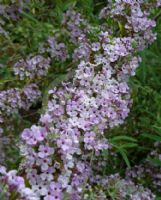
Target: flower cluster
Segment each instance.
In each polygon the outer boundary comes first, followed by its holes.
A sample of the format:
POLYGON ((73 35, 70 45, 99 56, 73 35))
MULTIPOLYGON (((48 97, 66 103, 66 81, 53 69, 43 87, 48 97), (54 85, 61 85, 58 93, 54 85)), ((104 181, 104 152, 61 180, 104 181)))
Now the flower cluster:
POLYGON ((68 10, 65 14, 62 22, 63 26, 67 27, 66 28, 69 32, 70 39, 72 43, 77 44, 82 41, 83 42, 85 42, 87 38, 86 36, 90 31, 91 26, 89 24, 81 15, 81 14, 73 10, 68 10))
POLYGON ((20 15, 22 12, 23 11, 27 9, 28 9, 28 5, 30 0, 22 0, 18 1, 11 1, 10 5, 5 4, 1 4, 0 7, 0 14, 3 18, 7 19, 18 20, 20 17, 20 15))
POLYGON ((47 41, 47 44, 43 44, 40 48, 40 52, 43 53, 48 53, 50 57, 55 59, 60 62, 61 60, 62 62, 66 61, 69 56, 68 53, 66 45, 62 42, 58 42, 58 38, 56 37, 49 37, 47 41))
POLYGON ((147 179, 150 180, 151 186, 152 189, 159 191, 157 192, 161 192, 161 168, 159 165, 155 165, 153 162, 153 159, 158 159, 158 162, 161 161, 161 152, 160 150, 161 144, 160 142, 156 142, 154 145, 155 150, 151 151, 147 158, 143 163, 139 165, 135 165, 132 169, 128 169, 126 172, 126 177, 135 181, 139 181, 139 179, 145 180, 146 181, 147 179))
MULTIPOLYGON (((54 200, 62 200, 66 198, 71 200, 90 199, 89 192, 94 190, 96 199, 107 199, 111 197, 104 190, 112 186, 117 189, 116 199, 127 198, 133 200, 152 200, 156 198, 149 190, 139 185, 135 185, 131 180, 122 180, 116 174, 109 177, 101 177, 95 173, 94 167, 92 166, 93 158, 101 153, 101 151, 112 148, 105 136, 105 131, 112 127, 122 124, 128 115, 131 102, 130 95, 130 90, 127 83, 128 78, 134 75, 135 71, 139 64, 140 59, 137 55, 137 51, 144 48, 156 38, 151 29, 156 25, 154 21, 149 19, 148 11, 142 11, 143 1, 116 0, 113 7, 104 8, 100 16, 103 18, 114 18, 115 22, 114 26, 118 29, 118 21, 123 24, 123 34, 121 29, 115 35, 104 21, 97 30, 86 22, 79 13, 69 10, 64 16, 62 24, 69 36, 69 40, 75 47, 72 54, 73 61, 79 62, 73 78, 70 82, 63 82, 60 87, 50 88, 49 93, 48 105, 44 114, 42 114, 38 124, 24 130, 21 135, 22 145, 20 146, 21 154, 24 158, 21 168, 25 177, 28 181, 31 190, 26 189, 22 177, 15 176, 15 172, 1 172, 3 180, 7 176, 11 177, 11 182, 6 182, 8 186, 13 185, 19 196, 23 194, 24 199, 30 199, 29 194, 23 191, 34 193, 35 199, 54 200), (90 35, 95 35, 92 41, 90 35), (19 180, 16 186, 15 179, 19 180), (128 13, 124 12, 126 7, 128 13)), ((23 59, 14 66, 15 74, 19 74, 22 79, 26 76, 33 77, 45 74, 49 65, 48 60, 40 56, 32 58, 28 58, 27 65, 23 59)), ((67 58, 66 46, 62 43, 57 43, 55 38, 49 38, 48 42, 50 47, 46 50, 51 54, 51 57, 62 60, 67 58)), ((30 103, 35 96, 29 88, 23 93, 27 96, 23 100, 29 100, 30 103)), ((27 106, 22 104, 23 108, 27 106)))
POLYGON ((32 79, 41 77, 46 76, 49 68, 50 60, 49 58, 47 59, 40 55, 38 55, 31 57, 32 56, 28 56, 25 60, 23 59, 19 60, 18 62, 14 64, 13 68, 14 72, 14 74, 19 76, 20 78, 20 80, 22 80, 26 78, 28 78, 32 79))
POLYGON ((141 50, 143 49, 149 44, 155 40, 156 36, 156 34, 152 32, 152 28, 155 27, 155 21, 150 19, 149 18, 150 14, 150 10, 153 5, 154 1, 149 1, 148 3, 147 10, 145 6, 145 10, 143 12, 142 7, 143 7, 145 2, 143 1, 120 0, 116 0, 114 4, 112 2, 108 4, 108 7, 106 7, 102 10, 100 14, 100 18, 104 18, 109 17, 113 18, 115 22, 115 20, 119 20, 124 24, 122 28, 121 29, 121 34, 128 33, 133 34, 133 38, 137 41, 138 48, 141 50))
POLYGON ((0 8, 0 35, 2 35, 6 37, 8 36, 8 32, 4 29, 5 21, 7 20, 11 20, 15 21, 19 19, 22 12, 23 11, 27 9, 27 10, 29 9, 28 6, 29 0, 23 0, 19 1, 16 1, 18 2, 12 1, 11 0, 10 5, 4 4, 3 5, 1 1, 0 8))
POLYGON ((13 116, 19 112, 19 110, 23 109, 24 110, 28 110, 31 106, 33 104, 41 97, 41 93, 37 85, 35 84, 28 84, 22 89, 18 88, 14 88, 6 90, 0 91, 0 124, 2 125, 6 122, 5 119, 9 117, 13 116))
POLYGON ((0 174, 3 175, 0 179, 2 185, 3 184, 7 184, 8 188, 8 191, 7 196, 8 196, 14 191, 16 192, 15 197, 16 199, 20 198, 23 199, 25 197, 26 200, 35 200, 37 199, 35 195, 31 189, 26 187, 25 185, 25 181, 24 180, 21 176, 17 176, 17 172, 16 170, 12 170, 8 172, 7 172, 5 167, 0 167, 0 174))
MULTIPOLYGON (((112 175, 105 177, 98 176, 93 180, 96 187, 92 193, 92 194, 94 197, 94 199, 99 199, 104 200, 113 198, 117 200, 127 199, 132 200, 155 200, 155 195, 147 188, 145 188, 141 185, 137 185, 133 182, 131 180, 121 179, 119 175, 117 174, 113 174, 115 175, 112 175), (101 186, 101 190, 96 188, 98 185, 101 186), (107 195, 108 192, 108 197, 107 195)), ((90 199, 90 194, 85 194, 84 197, 85 200, 90 199)))

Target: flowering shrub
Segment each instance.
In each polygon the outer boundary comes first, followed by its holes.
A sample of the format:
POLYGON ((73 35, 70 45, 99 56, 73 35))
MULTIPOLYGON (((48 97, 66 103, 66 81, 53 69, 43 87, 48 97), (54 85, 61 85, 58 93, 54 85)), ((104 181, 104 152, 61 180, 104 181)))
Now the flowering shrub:
MULTIPOLYGON (((45 26, 54 30, 43 40, 37 45, 36 52, 32 52, 24 58, 24 56, 12 63, 11 72, 8 72, 11 77, 16 77, 17 83, 6 85, 4 81, 0 95, 0 112, 1 134, 4 138, 10 131, 21 131, 13 125, 8 127, 7 118, 14 124, 15 114, 21 118, 23 112, 30 112, 35 104, 42 103, 39 120, 35 123, 30 119, 31 128, 21 122, 23 129, 19 137, 18 142, 21 158, 16 170, 7 170, 5 166, 0 167, 2 191, 2 197, 10 200, 14 199, 35 200, 55 200, 68 199, 72 200, 87 199, 110 199, 153 200, 157 196, 145 185, 134 179, 140 173, 132 169, 128 169, 123 179, 115 170, 109 174, 102 171, 108 167, 109 157, 104 155, 109 151, 112 156, 117 157, 117 153, 113 149, 118 148, 127 165, 130 165, 124 150, 113 142, 120 138, 109 139, 108 134, 113 127, 123 124, 129 113, 132 104, 131 91, 128 85, 129 77, 134 76, 141 59, 138 52, 144 49, 156 39, 156 34, 152 31, 156 24, 151 12, 155 8, 160 6, 160 1, 115 0, 110 2, 100 10, 100 14, 92 15, 90 19, 86 19, 86 15, 80 12, 75 1, 68 2, 69 6, 61 13, 61 20, 54 26, 45 26), (57 83, 53 81, 53 74, 57 72, 57 67, 68 66, 62 70, 65 75, 57 83), (13 87, 6 90, 9 86, 13 87)), ((19 20, 24 16, 37 23, 37 19, 30 16, 31 2, 21 2, 17 4, 2 5, 0 14, 4 17, 3 25, 6 20, 19 20), (10 12, 5 14, 7 8, 10 12)), ((149 166, 147 170, 155 184, 158 193, 160 183, 153 174, 153 167, 149 166)), ((7 31, 2 27, 2 36, 10 40, 7 31)), ((132 137, 125 136, 124 139, 135 141, 132 137)), ((151 154, 160 158, 156 150, 156 154, 152 152, 151 154)), ((157 167, 157 171, 160 178, 160 168, 157 167)), ((139 165, 135 168, 143 169, 139 165)), ((23 51, 27 54, 29 50, 23 51)))

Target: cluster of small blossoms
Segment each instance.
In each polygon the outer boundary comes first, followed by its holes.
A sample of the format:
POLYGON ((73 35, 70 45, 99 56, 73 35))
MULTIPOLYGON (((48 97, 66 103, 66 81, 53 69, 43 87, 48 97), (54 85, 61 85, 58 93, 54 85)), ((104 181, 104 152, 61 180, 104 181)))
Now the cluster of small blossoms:
POLYGON ((44 58, 44 57, 40 55, 35 55, 37 56, 29 56, 25 59, 21 59, 16 63, 15 63, 13 67, 14 73, 14 74, 19 76, 20 80, 22 80, 26 78, 28 78, 32 79, 41 77, 46 76, 50 65, 50 59, 48 58, 44 58))
POLYGON ((153 190, 157 190, 156 191, 161 193, 161 168, 159 165, 155 165, 150 159, 157 159, 161 161, 161 144, 160 142, 156 142, 154 145, 154 150, 151 152, 150 153, 147 158, 142 164, 134 166, 132 169, 128 169, 126 172, 126 177, 135 181, 139 182, 139 180, 145 180, 144 184, 146 184, 147 179, 150 180, 151 188, 153 188, 153 190))
POLYGON ((157 7, 160 7, 161 5, 161 0, 157 0, 157 7))
MULTIPOLYGON (((74 62, 79 60, 79 61, 83 60, 85 61, 89 61, 91 53, 91 43, 87 37, 90 32, 90 29, 91 31, 93 27, 82 17, 80 13, 73 10, 68 10, 65 14, 62 23, 66 28, 69 33, 70 41, 78 48, 75 48, 72 56, 74 61, 74 62)), ((95 43, 92 45, 97 45, 97 43, 95 43)), ((100 47, 95 47, 98 48, 100 47)))
POLYGON ((5 160, 6 154, 5 155, 6 150, 6 148, 5 150, 6 145, 12 145, 12 141, 11 140, 5 133, 10 133, 14 131, 13 120, 14 122, 15 116, 20 114, 20 111, 25 111, 29 110, 29 108, 39 100, 41 96, 41 92, 38 87, 37 85, 32 83, 27 85, 23 88, 22 89, 18 88, 14 88, 0 91, 0 150, 1 154, 0 159, 0 164, 5 164, 5 160))
POLYGON ((139 65, 140 61, 141 63, 141 58, 139 57, 133 56, 135 57, 132 57, 130 61, 122 65, 120 70, 119 71, 117 75, 118 80, 128 80, 129 76, 135 76, 136 70, 139 65))
POLYGON ((33 83, 26 85, 23 89, 21 93, 22 105, 22 109, 27 110, 35 103, 40 99, 41 95, 41 91, 40 91, 38 86, 34 83, 33 83))
POLYGON ((28 5, 30 1, 31 0, 20 0, 16 1, 12 0, 14 1, 10 0, 12 1, 9 4, 9 5, 4 2, 4 4, 0 4, 0 14, 4 19, 8 19, 17 20, 20 18, 20 15, 22 12, 23 11, 27 9, 28 9, 28 5))
POLYGON ((50 99, 48 103, 48 108, 45 114, 41 116, 40 123, 45 127, 37 126, 32 126, 31 129, 25 129, 22 134, 22 139, 26 142, 26 147, 23 152, 26 159, 26 171, 27 177, 31 177, 29 174, 33 171, 34 167, 38 168, 37 177, 31 184, 32 189, 37 191, 38 196, 44 196, 45 199, 49 199, 48 194, 51 180, 56 181, 54 178, 60 169, 57 179, 57 183, 61 184, 62 188, 59 198, 63 198, 62 190, 66 189, 67 192, 71 200, 73 195, 77 199, 79 199, 81 194, 84 183, 88 178, 91 172, 89 166, 85 163, 89 158, 88 154, 91 155, 91 151, 97 152, 110 147, 107 140, 103 136, 105 129, 115 126, 123 122, 129 111, 129 88, 125 82, 119 83, 112 77, 111 68, 106 62, 104 63, 94 64, 82 62, 79 65, 74 78, 73 83, 65 83, 59 88, 49 91, 50 95, 50 99), (44 179, 42 178, 42 174, 47 173, 50 168, 54 168, 52 171, 52 176, 50 173, 50 178, 48 181, 48 176, 44 179), (78 159, 80 156, 85 157, 83 163, 78 159), (46 192, 44 194, 44 188, 46 188, 46 192), (39 190, 39 184, 42 184, 39 190), (73 168, 75 168, 75 172, 73 172, 73 168), (87 175, 85 172, 87 169, 87 175), (42 181, 36 181, 37 179, 42 181))
POLYGON ((10 89, 6 90, 0 91, 0 123, 2 126, 4 122, 5 124, 5 119, 14 115, 18 113, 20 109, 27 110, 31 107, 31 105, 35 103, 41 96, 41 93, 36 84, 28 84, 30 85, 26 85, 23 89, 17 88, 10 89))
POLYGON ((147 188, 145 188, 141 185, 137 185, 133 182, 130 180, 122 179, 118 174, 115 174, 107 176, 103 177, 98 175, 90 181, 94 182, 91 184, 95 185, 95 187, 92 191, 91 189, 91 195, 89 192, 86 194, 84 194, 84 200, 91 199, 90 197, 94 197, 94 199, 106 200, 109 199, 113 198, 116 200, 128 199, 129 200, 155 200, 156 196, 147 188))
POLYGON ((48 53, 51 58, 55 59, 60 62, 60 61, 65 62, 69 56, 68 53, 66 45, 62 42, 58 42, 58 38, 56 37, 49 37, 47 41, 47 44, 45 44, 41 45, 40 50, 41 53, 48 53))
MULTIPOLYGON (((109 163, 111 163, 111 156, 116 158, 117 160, 118 154, 115 152, 111 151, 107 154, 110 156, 99 154, 98 154, 90 160, 90 167, 94 173, 95 174, 91 174, 88 178, 89 181, 84 190, 84 195, 82 199, 86 200, 89 199, 97 199, 104 200, 111 199, 113 196, 113 199, 118 200, 126 199, 135 200, 153 200, 157 197, 151 191, 152 187, 148 187, 150 186, 148 184, 144 184, 138 180, 137 181, 129 175, 131 173, 127 173, 124 178, 120 177, 120 175, 115 172, 114 174, 105 175, 108 167, 109 163)), ((117 168, 114 162, 112 166, 113 170, 117 168)), ((138 174, 135 178, 143 177, 138 174)), ((132 171, 129 169, 127 169, 127 171, 132 171)), ((144 177, 143 179, 140 180, 144 180, 144 177)), ((158 191, 160 190, 155 190, 158 191)))
POLYGON ((133 34, 133 38, 137 41, 138 48, 141 50, 145 48, 148 44, 152 43, 156 38, 156 34, 152 32, 152 28, 155 27, 155 21, 149 18, 151 9, 154 4, 152 3, 157 3, 159 7, 159 3, 155 1, 147 1, 148 5, 144 7, 145 2, 141 0, 142 1, 138 1, 134 0, 135 1, 127 0, 116 0, 115 3, 109 3, 108 6, 103 9, 100 15, 100 18, 105 18, 110 17, 114 19, 114 20, 118 20, 122 22, 124 24, 122 28, 123 28, 122 32, 131 33, 133 34), (146 8, 143 11, 142 7, 146 8), (130 13, 129 11, 130 8, 130 13))
MULTIPOLYGON (((31 189, 26 187, 25 184, 24 178, 20 176, 17 176, 17 172, 16 170, 12 170, 8 172, 7 173, 6 168, 1 166, 0 169, 0 174, 4 176, 2 177, 0 177, 0 180, 1 184, 4 184, 4 190, 8 191, 7 192, 6 196, 8 196, 9 197, 12 192, 15 192, 15 196, 14 197, 15 199, 28 200, 38 200, 38 199, 35 195, 31 189), (8 188, 5 188, 5 186, 6 184, 8 188)), ((4 192, 3 190, 2 192, 4 192)))
POLYGON ((84 44, 87 39, 87 33, 91 32, 90 31, 91 26, 90 25, 81 15, 80 13, 73 10, 68 10, 65 14, 62 22, 63 26, 69 31, 68 33, 70 37, 70 41, 75 44, 78 44, 81 40, 84 44))
MULTIPOLYGON (((134 75, 140 59, 136 56, 136 52, 142 48, 145 44, 150 43, 154 40, 155 36, 152 32, 155 23, 149 19, 142 10, 142 2, 124 0, 115 2, 114 8, 109 13, 111 17, 117 18, 116 16, 121 13, 119 10, 121 5, 123 12, 126 6, 132 11, 122 17, 128 22, 125 27, 127 32, 125 37, 111 36, 112 30, 110 30, 110 35, 105 29, 106 25, 100 26, 100 31, 95 42, 91 42, 89 36, 91 26, 84 21, 80 14, 70 10, 65 14, 63 23, 65 24, 71 41, 77 46, 73 52, 73 60, 77 57, 78 65, 73 80, 69 83, 63 83, 60 87, 49 90, 49 96, 48 107, 45 112, 41 117, 38 125, 34 125, 30 128, 24 130, 21 137, 23 142, 21 149, 21 153, 25 159, 21 167, 29 184, 37 199, 52 200, 62 200, 66 198, 72 200, 89 199, 83 196, 86 190, 95 189, 95 180, 98 184, 97 176, 93 170, 91 159, 102 151, 111 147, 104 135, 105 130, 123 123, 129 112, 129 107, 131 103, 129 88, 127 84, 127 79, 134 75), (136 14, 133 9, 140 9, 143 15, 138 16, 137 22, 140 28, 136 31, 136 23, 133 18, 136 14), (144 28, 144 22, 148 24, 144 28), (147 34, 150 34, 148 38, 147 34)), ((118 187, 119 198, 128 198, 132 200, 153 200, 155 198, 151 191, 128 181, 122 180, 119 189, 118 187), (129 186, 130 193, 127 193, 126 188, 129 186)), ((109 184, 107 180, 104 185, 100 183, 102 190, 109 184)), ((102 197, 99 199, 108 199, 108 196, 102 197)), ((100 195, 107 195, 105 193, 100 195)))
MULTIPOLYGON (((8 34, 4 29, 3 26, 5 23, 5 21, 1 19, 0 20, 0 35, 5 36, 9 35, 8 34)), ((4 5, 0 5, 0 16, 4 16, 5 14, 5 6, 4 5)))
POLYGON ((29 8, 27 7, 29 6, 27 6, 29 2, 29 0, 21 0, 17 1, 12 1, 11 0, 10 5, 4 4, 0 4, 0 35, 6 36, 6 37, 8 36, 8 32, 3 28, 5 24, 5 21, 8 20, 13 20, 15 21, 19 19, 22 12, 23 11, 29 8))
POLYGON ((17 88, 6 90, 0 92, 0 106, 1 114, 3 114, 3 112, 7 112, 5 113, 9 115, 12 113, 15 113, 19 110, 17 109, 22 109, 26 110, 39 98, 41 94, 36 84, 30 84, 21 89, 17 88))

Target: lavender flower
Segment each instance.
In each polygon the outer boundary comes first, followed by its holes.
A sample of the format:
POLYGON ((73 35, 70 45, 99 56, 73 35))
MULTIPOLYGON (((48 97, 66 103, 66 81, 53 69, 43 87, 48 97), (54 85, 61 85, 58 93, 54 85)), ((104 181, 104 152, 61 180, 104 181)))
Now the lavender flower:
POLYGON ((17 75, 21 78, 19 79, 22 80, 28 77, 31 79, 46 76, 49 68, 50 60, 49 58, 47 59, 41 56, 42 55, 36 55, 38 56, 33 56, 35 57, 28 56, 26 60, 22 59, 17 62, 13 67, 15 75, 17 75))

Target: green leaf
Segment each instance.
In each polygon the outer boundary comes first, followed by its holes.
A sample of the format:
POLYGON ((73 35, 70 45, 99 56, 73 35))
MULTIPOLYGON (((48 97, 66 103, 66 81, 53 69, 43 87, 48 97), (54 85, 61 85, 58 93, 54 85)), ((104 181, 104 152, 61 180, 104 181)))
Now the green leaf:
POLYGON ((23 16, 36 23, 39 23, 39 21, 30 14, 27 13, 23 11, 21 12, 23 16))
POLYGON ((154 125, 153 127, 158 134, 161 135, 161 127, 156 126, 154 125))
POLYGON ((130 162, 127 156, 126 151, 122 150, 124 149, 119 148, 119 152, 122 156, 128 168, 131 168, 130 162))
POLYGON ((138 146, 138 144, 134 143, 128 143, 126 144, 120 145, 120 148, 126 149, 127 148, 133 148, 138 146))
POLYGON ((129 136, 123 136, 125 135, 121 136, 116 136, 111 139, 111 141, 115 141, 126 140, 128 141, 137 142, 137 140, 129 136))
POLYGON ((148 134, 145 133, 140 136, 142 136, 148 138, 152 140, 159 141, 161 141, 161 137, 156 135, 148 134))
POLYGON ((147 159, 152 162, 154 164, 161 167, 161 160, 156 158, 152 159, 152 158, 147 159))

